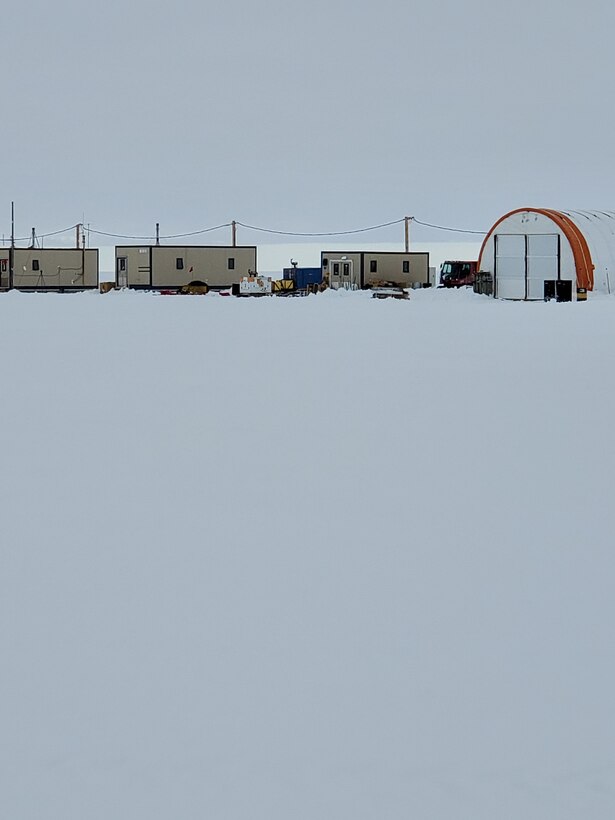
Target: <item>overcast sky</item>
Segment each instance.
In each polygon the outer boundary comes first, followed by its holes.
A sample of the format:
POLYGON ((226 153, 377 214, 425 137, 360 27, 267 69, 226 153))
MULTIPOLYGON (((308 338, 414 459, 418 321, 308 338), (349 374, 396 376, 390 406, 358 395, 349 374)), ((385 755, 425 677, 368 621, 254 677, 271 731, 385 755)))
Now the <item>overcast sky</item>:
MULTIPOLYGON (((320 231, 353 229, 408 216, 444 225, 485 230, 508 209, 524 205, 615 209, 613 161, 613 40, 615 4, 604 0, 573 4, 537 0, 503 4, 484 0, 358 3, 345 0, 268 0, 214 4, 182 0, 171 3, 109 0, 102 2, 32 0, 3 7, 3 108, 0 231, 10 234, 10 201, 15 200, 17 234, 50 231, 82 220, 100 230, 130 234, 152 233, 157 220, 164 235, 235 220, 283 230, 320 231)), ((460 238, 414 226, 416 240, 460 238)), ((402 238, 400 227, 374 233, 374 242, 402 238)), ((243 230, 239 241, 257 243, 271 239, 243 230)), ((207 239, 218 242, 228 237, 226 230, 207 239)))

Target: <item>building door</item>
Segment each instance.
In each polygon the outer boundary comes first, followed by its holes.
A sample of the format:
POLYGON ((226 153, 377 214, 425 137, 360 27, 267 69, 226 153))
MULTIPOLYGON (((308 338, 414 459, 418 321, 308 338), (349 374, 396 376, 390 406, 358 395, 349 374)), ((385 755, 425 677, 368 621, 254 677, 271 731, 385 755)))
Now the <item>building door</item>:
POLYGON ((352 259, 343 258, 339 259, 332 259, 330 262, 330 286, 334 289, 344 288, 348 289, 352 288, 354 283, 353 276, 353 263, 352 259))
POLYGON ((118 257, 116 261, 116 283, 119 288, 124 288, 128 287, 128 272, 127 257, 118 257))
POLYGON ((4 251, 0 256, 0 288, 7 289, 10 287, 10 260, 8 252, 4 251))
POLYGON ((540 235, 527 235, 527 299, 544 299, 544 282, 558 280, 560 276, 560 250, 558 234, 544 234, 540 235))
POLYGON ((545 298, 545 281, 558 281, 560 276, 560 243, 558 234, 538 234, 516 235, 496 234, 495 239, 495 296, 499 298, 536 300, 545 298))
POLYGON ((495 298, 516 299, 526 299, 526 239, 525 235, 495 234, 495 298))

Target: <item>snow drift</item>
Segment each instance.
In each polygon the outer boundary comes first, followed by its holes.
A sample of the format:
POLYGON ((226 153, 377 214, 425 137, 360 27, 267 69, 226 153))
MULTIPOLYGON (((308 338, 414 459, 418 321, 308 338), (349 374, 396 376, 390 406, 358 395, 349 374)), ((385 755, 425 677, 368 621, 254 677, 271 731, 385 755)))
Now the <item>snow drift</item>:
POLYGON ((409 302, 374 301, 361 294, 326 294, 300 299, 239 300, 216 297, 162 297, 125 293, 68 296, 4 294, 0 299, 2 406, 0 623, 1 679, 0 814, 13 820, 129 820, 231 818, 484 820, 611 819, 615 800, 613 738, 613 505, 615 303, 607 297, 582 304, 504 304, 462 292, 415 292, 409 302))

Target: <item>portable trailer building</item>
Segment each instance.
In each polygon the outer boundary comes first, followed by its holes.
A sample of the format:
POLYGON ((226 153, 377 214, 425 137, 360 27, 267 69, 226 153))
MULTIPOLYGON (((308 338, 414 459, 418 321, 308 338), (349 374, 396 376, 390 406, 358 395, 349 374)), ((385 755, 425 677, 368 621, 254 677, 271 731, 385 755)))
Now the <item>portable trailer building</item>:
POLYGON ((321 266, 324 280, 329 282, 330 287, 357 289, 367 288, 384 282, 403 287, 425 287, 430 284, 429 273, 429 253, 404 252, 324 251, 321 254, 321 266))
POLYGON ((140 289, 177 289, 194 281, 201 281, 214 288, 225 288, 238 283, 241 278, 255 272, 257 268, 257 255, 255 246, 185 246, 140 245, 136 246, 115 246, 116 286, 140 289))
POLYGON ((478 261, 479 271, 490 273, 493 279, 493 295, 497 298, 525 300, 537 300, 547 298, 556 292, 564 294, 563 298, 576 299, 578 293, 593 290, 609 294, 615 286, 615 211, 568 211, 534 208, 522 208, 507 213, 496 222, 483 241, 478 261))
POLYGON ((0 288, 39 291, 76 291, 98 288, 99 276, 99 262, 98 249, 68 248, 29 248, 1 247, 0 252, 0 288))

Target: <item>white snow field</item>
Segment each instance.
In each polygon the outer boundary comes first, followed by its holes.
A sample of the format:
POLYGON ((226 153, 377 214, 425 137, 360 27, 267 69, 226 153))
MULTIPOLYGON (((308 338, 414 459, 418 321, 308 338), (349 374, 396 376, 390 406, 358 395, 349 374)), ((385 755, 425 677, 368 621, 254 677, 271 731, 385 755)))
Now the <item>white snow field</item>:
POLYGON ((614 599, 615 299, 594 297, 585 304, 507 304, 464 292, 422 291, 406 302, 372 300, 367 294, 328 293, 301 299, 238 300, 231 297, 161 297, 133 293, 0 296, 1 455, 0 470, 0 817, 15 820, 610 820, 615 816, 614 599))

